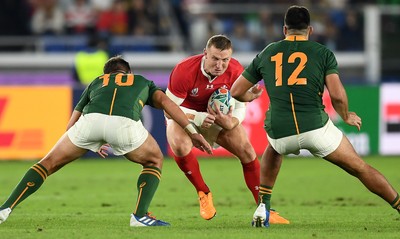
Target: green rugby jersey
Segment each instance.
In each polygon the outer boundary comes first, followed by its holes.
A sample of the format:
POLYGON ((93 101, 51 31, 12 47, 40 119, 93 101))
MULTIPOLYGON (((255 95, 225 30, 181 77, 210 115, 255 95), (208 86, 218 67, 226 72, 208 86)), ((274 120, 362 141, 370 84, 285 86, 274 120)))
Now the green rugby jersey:
POLYGON ((332 52, 327 48, 319 43, 307 40, 304 36, 292 35, 283 40, 269 44, 266 48, 257 55, 243 73, 244 77, 254 84, 263 79, 270 99, 269 109, 266 113, 265 128, 269 136, 275 139, 298 134, 319 128, 325 125, 328 119, 322 100, 325 82, 325 76, 333 73, 338 74, 336 58, 332 52))
POLYGON ((140 75, 117 73, 119 74, 105 74, 98 77, 87 86, 75 108, 78 111, 84 114, 93 113, 99 113, 109 115, 114 115, 126 117, 137 121, 140 119, 142 108, 147 104, 153 107, 152 96, 155 91, 161 89, 156 86, 153 81, 148 80, 140 75))

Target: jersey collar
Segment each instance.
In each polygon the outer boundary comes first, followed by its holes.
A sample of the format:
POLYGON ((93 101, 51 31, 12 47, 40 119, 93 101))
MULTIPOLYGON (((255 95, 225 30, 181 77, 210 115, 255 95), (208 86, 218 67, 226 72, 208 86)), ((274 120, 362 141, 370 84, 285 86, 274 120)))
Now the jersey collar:
POLYGON ((306 36, 302 35, 290 35, 286 36, 285 40, 292 41, 306 41, 308 40, 306 36))
POLYGON ((210 78, 212 77, 208 74, 206 72, 204 68, 205 56, 203 56, 201 62, 201 71, 204 76, 208 78, 206 79, 208 79, 210 83, 211 82, 218 76, 213 77, 215 78, 210 78))

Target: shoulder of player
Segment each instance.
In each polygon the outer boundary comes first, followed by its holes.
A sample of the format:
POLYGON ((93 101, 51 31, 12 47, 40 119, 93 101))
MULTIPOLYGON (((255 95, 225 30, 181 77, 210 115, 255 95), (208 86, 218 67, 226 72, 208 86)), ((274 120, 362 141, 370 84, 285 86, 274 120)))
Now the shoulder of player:
POLYGON ((138 74, 132 74, 134 77, 134 81, 139 82, 137 81, 150 82, 153 81, 149 79, 142 75, 138 74))
POLYGON ((199 64, 200 63, 202 58, 205 55, 201 54, 196 55, 190 56, 184 59, 177 64, 177 66, 186 66, 195 64, 199 64))
POLYGON ((175 66, 173 70, 176 73, 185 73, 185 75, 191 72, 195 71, 200 70, 201 58, 202 60, 203 55, 201 54, 192 56, 189 57, 184 59, 175 66))
POLYGON ((334 56, 334 55, 333 51, 328 48, 327 46, 315 41, 307 41, 312 47, 312 53, 313 51, 315 55, 322 57, 329 57, 334 56))
MULTIPOLYGON (((287 44, 291 44, 294 42, 292 41, 288 41, 284 39, 268 44, 259 54, 260 55, 268 55, 271 51, 274 52, 274 51, 283 47, 283 48, 287 48, 287 44)), ((305 41, 299 41, 311 46, 313 51, 321 52, 332 52, 328 47, 322 44, 315 41, 309 40, 305 41)))
POLYGON ((232 57, 229 64, 230 66, 237 67, 239 66, 242 67, 242 65, 236 58, 232 57))
POLYGON ((320 43, 312 40, 310 40, 306 41, 310 44, 311 44, 315 45, 312 47, 316 47, 329 50, 330 51, 328 47, 327 46, 320 43))
MULTIPOLYGON (((277 49, 279 49, 283 44, 287 44, 288 41, 286 41, 283 39, 278 41, 272 42, 265 46, 257 55, 260 56, 269 55, 272 50, 272 52, 275 51, 277 49)), ((286 46, 285 47, 286 49, 286 46)))

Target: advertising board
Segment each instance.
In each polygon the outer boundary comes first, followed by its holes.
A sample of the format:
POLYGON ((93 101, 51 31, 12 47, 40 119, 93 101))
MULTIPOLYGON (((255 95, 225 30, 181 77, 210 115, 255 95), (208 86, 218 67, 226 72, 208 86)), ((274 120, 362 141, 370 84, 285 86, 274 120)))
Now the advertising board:
POLYGON ((70 87, 62 86, 2 86, 0 89, 0 160, 23 159, 37 159, 43 157, 51 148, 65 131, 71 113, 72 95, 70 87))

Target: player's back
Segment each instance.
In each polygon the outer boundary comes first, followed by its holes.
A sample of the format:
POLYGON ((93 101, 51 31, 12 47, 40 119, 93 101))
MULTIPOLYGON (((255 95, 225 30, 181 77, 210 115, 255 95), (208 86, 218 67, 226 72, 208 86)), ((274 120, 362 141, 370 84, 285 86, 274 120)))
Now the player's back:
MULTIPOLYGON (((141 111, 146 103, 152 105, 150 97, 151 97, 155 90, 160 89, 155 86, 153 82, 146 79, 142 75, 125 74, 119 73, 117 74, 104 74, 95 79, 86 89, 82 97, 87 97, 87 103, 83 109, 83 114, 92 113, 98 113, 110 115, 115 115, 127 117, 137 121, 140 117, 141 111)), ((82 99, 83 102, 86 99, 82 99)))
POLYGON ((316 42, 305 40, 305 38, 300 36, 291 36, 283 40, 269 45, 260 55, 262 62, 260 62, 262 78, 263 78, 270 98, 270 107, 266 116, 266 128, 271 138, 279 138, 312 130, 322 127, 328 121, 328 116, 324 111, 324 107, 322 103, 322 97, 324 89, 325 75, 333 73, 337 73, 337 64, 333 53, 324 46, 316 42))

